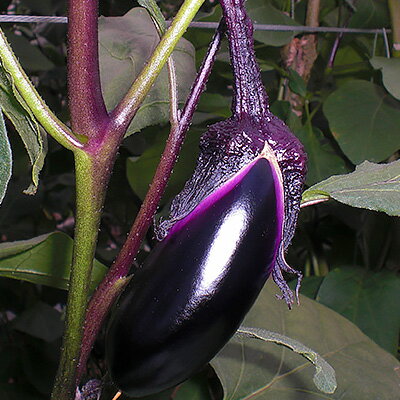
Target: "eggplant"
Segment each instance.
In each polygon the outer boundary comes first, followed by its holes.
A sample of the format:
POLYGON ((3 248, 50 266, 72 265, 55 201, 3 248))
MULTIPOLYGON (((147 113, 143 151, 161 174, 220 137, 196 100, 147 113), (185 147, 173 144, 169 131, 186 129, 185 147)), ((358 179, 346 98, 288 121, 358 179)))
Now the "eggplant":
POLYGON ((206 364, 235 332, 243 317, 247 313, 272 270, 279 247, 282 232, 283 214, 282 201, 277 201, 283 194, 282 183, 268 160, 260 157, 229 180, 225 185, 202 201, 189 215, 174 225, 167 238, 157 245, 128 285, 119 301, 108 330, 107 357, 112 379, 122 391, 134 397, 140 397, 166 389, 183 381, 206 364))
POLYGON ((168 219, 161 221, 156 230, 159 241, 147 258, 143 266, 137 270, 118 300, 109 322, 106 339, 106 361, 111 378, 121 391, 133 397, 140 397, 159 392, 183 382, 210 361, 236 331, 244 317, 256 299, 267 278, 271 275, 282 291, 282 296, 290 306, 295 300, 282 275, 282 271, 298 273, 285 263, 284 254, 294 234, 306 171, 306 157, 302 145, 281 120, 270 112, 267 95, 263 86, 253 47, 252 24, 246 13, 243 0, 220 0, 226 25, 234 77, 232 117, 211 126, 201 138, 199 158, 194 173, 173 201, 168 219))

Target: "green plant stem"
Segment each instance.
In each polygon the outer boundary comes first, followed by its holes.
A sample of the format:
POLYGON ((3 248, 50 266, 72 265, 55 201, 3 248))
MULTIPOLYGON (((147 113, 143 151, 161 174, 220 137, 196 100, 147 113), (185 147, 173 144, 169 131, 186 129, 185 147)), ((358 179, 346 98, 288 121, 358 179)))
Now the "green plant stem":
POLYGON ((388 0, 389 9, 390 11, 392 30, 392 37, 393 41, 392 48, 392 55, 397 58, 400 57, 400 4, 399 0, 388 0))
POLYGON ((109 161, 109 156, 94 158, 82 151, 75 153, 76 183, 76 223, 74 239, 74 251, 69 286, 69 292, 66 315, 64 341, 58 373, 51 398, 57 400, 67 400, 74 399, 76 384, 76 372, 78 359, 80 352, 88 294, 97 236, 105 192, 104 188, 109 179, 110 171, 106 166, 109 161))
POLYGON ((190 23, 204 1, 205 0, 185 0, 169 28, 165 34, 141 73, 135 81, 126 95, 112 112, 110 116, 114 123, 111 128, 112 131, 125 132, 133 116, 137 111, 144 98, 150 89, 159 73, 178 42, 188 27, 190 23))
POLYGON ((3 31, 0 28, 0 53, 1 63, 5 70, 9 73, 18 92, 29 107, 35 117, 45 130, 50 135, 64 147, 71 150, 75 150, 84 146, 76 137, 70 129, 59 120, 51 111, 38 93, 22 68, 19 62, 8 43, 3 31))

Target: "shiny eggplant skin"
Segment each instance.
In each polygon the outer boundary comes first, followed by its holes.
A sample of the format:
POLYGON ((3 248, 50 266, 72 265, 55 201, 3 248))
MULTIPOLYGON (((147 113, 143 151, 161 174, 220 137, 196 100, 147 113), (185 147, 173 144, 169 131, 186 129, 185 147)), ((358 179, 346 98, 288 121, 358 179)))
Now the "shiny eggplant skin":
POLYGON ((112 380, 124 392, 133 397, 145 396, 179 384, 205 365, 223 346, 235 332, 262 288, 274 265, 282 235, 283 213, 283 192, 281 180, 271 162, 262 156, 254 161, 204 200, 186 217, 174 225, 165 239, 157 244, 146 260, 144 266, 136 273, 118 301, 108 327, 106 346, 106 359, 112 380))

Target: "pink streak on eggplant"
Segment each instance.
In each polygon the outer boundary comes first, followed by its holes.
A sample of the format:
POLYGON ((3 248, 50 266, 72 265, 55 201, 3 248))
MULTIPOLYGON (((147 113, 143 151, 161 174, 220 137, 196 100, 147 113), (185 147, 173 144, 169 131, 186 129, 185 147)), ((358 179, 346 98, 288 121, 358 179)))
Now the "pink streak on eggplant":
POLYGON ((202 367, 216 354, 235 332, 273 269, 281 240, 283 221, 283 189, 280 175, 266 158, 258 158, 243 168, 221 187, 203 200, 195 209, 173 227, 166 238, 156 246, 148 257, 142 269, 137 271, 120 298, 109 325, 106 349, 107 362, 113 380, 121 390, 131 396, 138 397, 158 392, 182 382, 202 367))

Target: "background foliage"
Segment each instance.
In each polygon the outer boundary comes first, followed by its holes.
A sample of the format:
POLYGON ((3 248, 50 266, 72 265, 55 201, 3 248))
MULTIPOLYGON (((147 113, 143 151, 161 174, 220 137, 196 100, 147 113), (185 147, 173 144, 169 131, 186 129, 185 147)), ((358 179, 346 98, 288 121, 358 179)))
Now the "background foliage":
MULTIPOLYGON (((364 163, 351 175, 322 182, 305 193, 310 198, 332 198, 337 200, 302 209, 296 236, 288 254, 289 262, 306 275, 300 292, 314 301, 303 298, 301 307, 289 312, 271 293, 274 289, 268 284, 245 324, 283 332, 318 351, 336 368, 339 388, 334 395, 322 395, 313 386, 311 368, 301 357, 272 344, 230 343, 212 363, 215 371, 208 367, 174 393, 174 398, 191 399, 220 398, 223 392, 230 399, 248 398, 256 393, 263 399, 376 399, 394 399, 399 378, 398 358, 400 321, 400 222, 399 153, 400 139, 400 61, 387 56, 383 38, 365 34, 343 35, 336 53, 332 51, 337 34, 318 34, 316 59, 308 76, 289 62, 290 48, 311 37, 290 33, 257 31, 255 35, 257 55, 273 112, 286 122, 305 145, 309 158, 308 187, 335 175, 351 173, 366 160, 374 163, 391 162, 390 171, 379 164, 364 163), (243 371, 239 380, 235 374, 237 370, 243 371)), ((5 399, 44 399, 49 396, 56 367, 62 329, 62 322, 73 229, 74 180, 72 156, 52 140, 27 143, 26 129, 40 129, 23 109, 16 115, 12 86, 6 76, 0 78, 0 97, 13 154, 12 175, 0 214, 0 297, 0 392, 5 399), (36 196, 27 196, 22 190, 35 188, 46 150, 47 154, 36 196), (20 140, 11 122, 17 126, 20 140)), ((161 153, 168 130, 167 77, 164 73, 134 121, 129 135, 122 146, 110 186, 101 227, 93 285, 99 280, 119 249, 141 203, 161 153)), ((65 81, 66 27, 61 24, 4 24, 8 38, 21 62, 46 101, 64 121, 68 122, 65 81)), ((102 76, 107 104, 113 105, 138 72, 156 42, 157 34, 143 10, 133 10, 127 19, 110 20, 102 17, 100 25, 102 76)), ((180 189, 194 167, 199 137, 208 124, 229 116, 232 77, 226 43, 223 44, 206 92, 202 97, 190 132, 159 211, 165 213, 170 200, 180 189)), ((382 0, 329 0, 321 2, 320 25, 368 28, 391 28, 387 4, 382 0)), ((183 101, 212 34, 209 30, 190 29, 174 54, 178 69, 180 97, 183 101)), ((247 0, 247 8, 256 23, 301 25, 305 23, 306 1, 297 1, 293 20, 289 15, 290 2, 282 0, 247 0)), ((65 15, 65 2, 60 0, 21 0, 17 2, 1 0, 0 10, 33 15, 65 15)), ((107 378, 104 367, 102 339, 100 335, 87 371, 87 378, 107 378)), ((121 16, 132 8, 132 0, 101 0, 100 7, 102 16, 121 16)), ((7 137, 0 126, 1 175, 0 188, 6 187, 11 167, 7 137)), ((210 0, 203 8, 199 20, 219 21, 220 11, 210 0)), ((173 1, 161 0, 160 5, 166 17, 173 15, 179 4, 173 1)), ((150 231, 137 262, 145 258, 155 241, 150 231)), ((108 385, 104 395, 111 394, 116 390, 108 385)), ((162 399, 172 396, 169 392, 155 397, 162 399)))

